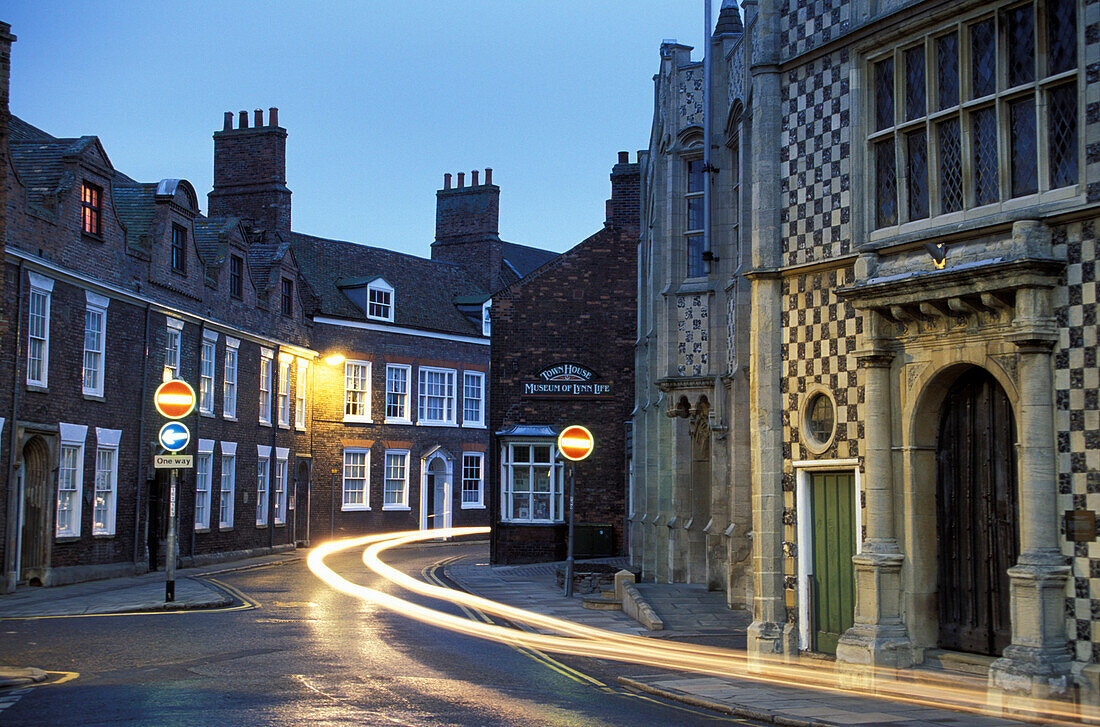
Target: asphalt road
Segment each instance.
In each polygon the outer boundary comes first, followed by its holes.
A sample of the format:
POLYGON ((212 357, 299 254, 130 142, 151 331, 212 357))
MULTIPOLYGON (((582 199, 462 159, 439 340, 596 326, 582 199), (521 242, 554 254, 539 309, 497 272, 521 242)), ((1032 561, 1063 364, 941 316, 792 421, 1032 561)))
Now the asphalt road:
MULTIPOLYGON (((587 659, 550 656, 454 634, 329 589, 302 562, 225 574, 216 579, 259 606, 212 611, 0 621, 0 650, 6 663, 32 664, 56 673, 54 682, 0 695, 0 725, 90 726, 95 725, 225 725, 391 725, 413 727, 470 726, 569 727, 757 724, 632 693, 616 685, 615 676, 632 670, 627 666, 587 659)), ((411 575, 452 556, 485 548, 482 544, 424 546, 389 551, 384 560, 411 575)), ((457 608, 405 593, 368 572, 355 552, 329 557, 328 564, 347 579, 457 614, 457 608)))

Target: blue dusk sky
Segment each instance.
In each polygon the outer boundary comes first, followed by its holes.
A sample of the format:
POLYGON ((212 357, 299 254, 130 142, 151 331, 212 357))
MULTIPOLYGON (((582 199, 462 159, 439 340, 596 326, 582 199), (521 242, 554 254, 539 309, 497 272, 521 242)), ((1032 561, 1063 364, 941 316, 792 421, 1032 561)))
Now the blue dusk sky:
MULTIPOLYGON (((287 184, 292 191, 293 230, 429 256, 435 221, 435 194, 445 174, 493 168, 493 180, 501 189, 500 234, 509 241, 563 252, 601 228, 610 187, 608 176, 618 153, 648 147, 660 43, 667 38, 701 49, 705 0, 358 0, 223 0, 219 2, 13 0, 0 13, 16 35, 11 70, 11 113, 57 137, 98 136, 116 169, 142 182, 184 177, 196 187, 204 213, 212 181, 213 132, 222 128, 224 112, 246 110, 279 108, 279 124, 287 130, 287 184)), ((713 0, 713 23, 722 2, 713 0)))

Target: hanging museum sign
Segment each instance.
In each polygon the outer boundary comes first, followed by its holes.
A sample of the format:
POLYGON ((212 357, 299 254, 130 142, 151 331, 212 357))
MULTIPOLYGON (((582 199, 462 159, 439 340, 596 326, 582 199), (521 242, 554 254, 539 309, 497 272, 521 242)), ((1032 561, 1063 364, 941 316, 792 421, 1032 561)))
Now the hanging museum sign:
POLYGON ((594 371, 582 365, 569 362, 560 362, 547 367, 538 372, 536 379, 521 380, 523 398, 554 398, 558 399, 595 398, 612 398, 612 383, 608 381, 596 381, 597 376, 594 371))

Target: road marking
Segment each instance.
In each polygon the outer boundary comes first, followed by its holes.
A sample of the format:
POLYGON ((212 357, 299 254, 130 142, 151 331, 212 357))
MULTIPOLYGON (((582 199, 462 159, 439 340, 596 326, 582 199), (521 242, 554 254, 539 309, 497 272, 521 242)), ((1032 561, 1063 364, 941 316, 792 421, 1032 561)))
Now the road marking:
POLYGON ((346 705, 364 712, 373 716, 383 718, 394 724, 401 725, 405 727, 421 727, 421 722, 412 722, 394 717, 385 713, 364 708, 351 702, 349 698, 336 696, 328 693, 310 683, 307 677, 303 675, 291 675, 291 677, 310 690, 321 696, 341 704, 346 705))
POLYGON ((46 671, 47 674, 55 675, 62 675, 56 679, 51 679, 37 686, 49 686, 62 684, 76 679, 80 676, 80 672, 56 671, 46 671))

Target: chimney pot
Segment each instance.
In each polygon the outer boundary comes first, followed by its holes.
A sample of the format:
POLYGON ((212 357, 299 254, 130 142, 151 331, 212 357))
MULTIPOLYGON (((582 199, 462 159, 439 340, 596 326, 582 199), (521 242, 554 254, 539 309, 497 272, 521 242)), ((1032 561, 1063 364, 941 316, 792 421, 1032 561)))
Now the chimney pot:
POLYGON ((278 126, 278 107, 269 107, 269 126, 274 127, 278 126))
POLYGON ((479 186, 479 170, 471 170, 471 186, 479 186))
POLYGON ((492 185, 492 168, 485 168, 485 185, 492 185))
POLYGON ((618 163, 623 164, 629 163, 629 151, 619 151, 618 154, 618 163))
POLYGON ((464 188, 465 174, 461 172, 457 174, 458 181, 456 186, 460 189, 464 188))
POLYGON ((248 129, 248 116, 247 111, 241 110, 239 113, 239 129, 248 129))
POLYGON ((256 109, 254 112, 254 128, 261 128, 263 125, 263 113, 261 109, 256 109))
POLYGON ((448 190, 451 189, 452 173, 444 173, 444 190, 448 190))
POLYGON ((224 118, 223 131, 232 130, 233 126, 232 124, 233 120, 233 112, 224 112, 224 118))

